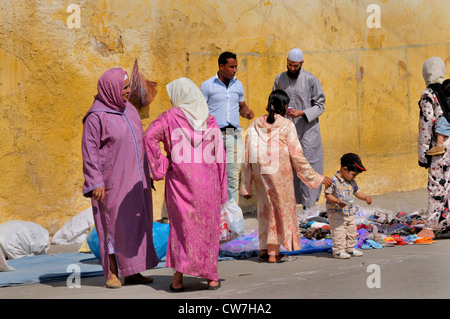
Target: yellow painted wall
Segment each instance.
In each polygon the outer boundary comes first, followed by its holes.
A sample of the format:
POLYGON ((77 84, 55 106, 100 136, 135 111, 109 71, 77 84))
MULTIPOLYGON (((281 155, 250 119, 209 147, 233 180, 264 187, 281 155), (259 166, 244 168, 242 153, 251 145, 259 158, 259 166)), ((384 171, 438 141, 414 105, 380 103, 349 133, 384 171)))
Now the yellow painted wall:
MULTIPOLYGON (((320 78, 327 97, 325 113, 320 118, 325 155, 325 174, 330 175, 338 169, 340 155, 350 151, 359 153, 368 171, 358 177, 360 185, 368 194, 378 194, 422 188, 426 186, 426 171, 417 165, 416 144, 419 112, 417 102, 425 85, 421 73, 422 63, 431 56, 439 56, 448 62, 450 13, 447 0, 287 0, 281 1, 237 0, 224 1, 202 0, 192 1, 142 0, 118 1, 96 0, 20 1, 7 0, 0 2, 0 223, 15 219, 35 221, 54 233, 67 221, 91 204, 82 195, 83 182, 81 152, 82 118, 91 105, 99 76, 110 67, 122 66, 131 73, 134 59, 138 59, 141 70, 148 78, 158 82, 159 93, 149 108, 140 111, 144 128, 170 105, 165 89, 166 83, 186 75, 199 85, 217 72, 217 57, 222 51, 229 50, 238 53, 239 69, 237 76, 244 84, 247 104, 261 117, 265 112, 265 105, 276 75, 285 70, 287 52, 293 47, 300 47, 305 53, 304 68, 320 78), (368 28, 366 21, 371 13, 365 10, 372 3, 380 7, 381 28, 368 28), (80 27, 69 28, 66 20, 72 20, 76 11, 66 12, 70 4, 80 5, 80 27)), ((155 218, 159 218, 163 209, 164 182, 158 182, 154 200, 155 218)), ((245 210, 254 209, 254 202, 240 201, 245 210)), ((250 121, 242 120, 245 129, 250 121)))

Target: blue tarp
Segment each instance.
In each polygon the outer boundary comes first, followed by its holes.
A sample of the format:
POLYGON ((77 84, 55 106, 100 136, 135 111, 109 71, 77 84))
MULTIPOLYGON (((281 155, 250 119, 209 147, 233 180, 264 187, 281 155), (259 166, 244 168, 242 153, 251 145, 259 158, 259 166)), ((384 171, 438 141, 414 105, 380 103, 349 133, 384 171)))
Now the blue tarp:
POLYGON ((55 255, 51 254, 45 255, 32 255, 12 260, 8 260, 8 265, 16 269, 12 271, 0 272, 0 287, 4 287, 37 283, 52 282, 66 280, 69 275, 73 274, 72 265, 75 265, 79 267, 81 277, 99 276, 103 276, 103 271, 99 260, 92 254, 78 253, 64 253, 55 255))
MULTIPOLYGON (((0 272, 0 287, 23 285, 38 283, 52 282, 65 280, 74 272, 71 268, 67 269, 71 265, 78 265, 81 277, 99 276, 103 276, 103 270, 101 266, 98 242, 98 237, 94 226, 94 228, 86 239, 91 250, 92 254, 80 253, 69 253, 41 255, 32 255, 7 261, 8 265, 16 269, 12 271, 0 272)), ((161 262, 156 268, 165 267, 165 258, 167 247, 169 229, 169 225, 154 222, 153 227, 153 240, 157 254, 161 262)))
MULTIPOLYGON (((12 271, 0 272, 0 287, 4 287, 40 283, 63 281, 67 279, 73 272, 72 268, 67 268, 76 264, 79 268, 81 277, 103 276, 103 272, 100 261, 93 253, 89 254, 73 252, 75 253, 69 253, 26 256, 18 259, 8 260, 8 265, 16 269, 12 271)), ((220 245, 219 260, 239 259, 243 259, 257 256, 259 252, 258 234, 256 230, 249 234, 241 236, 230 242, 220 245)), ((287 252, 282 247, 281 251, 288 255, 295 255, 314 252, 329 251, 332 247, 332 242, 330 239, 318 240, 309 240, 305 238, 301 238, 302 249, 298 251, 287 252)), ((159 224, 155 229, 159 226, 164 225, 163 227, 155 232, 154 241, 158 256, 165 254, 157 268, 165 267, 165 257, 168 235, 168 224, 159 224)), ((95 237, 93 234, 90 242, 95 241, 95 237)))

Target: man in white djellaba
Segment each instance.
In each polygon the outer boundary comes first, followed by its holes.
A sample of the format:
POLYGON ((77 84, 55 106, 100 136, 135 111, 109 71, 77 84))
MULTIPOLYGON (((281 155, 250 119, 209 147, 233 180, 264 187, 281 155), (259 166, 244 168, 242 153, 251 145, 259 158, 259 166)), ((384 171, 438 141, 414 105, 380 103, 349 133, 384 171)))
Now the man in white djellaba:
MULTIPOLYGON (((305 157, 316 172, 322 175, 324 170, 323 149, 319 123, 319 116, 325 111, 325 95, 320 82, 314 75, 302 69, 303 63, 303 53, 299 48, 294 48, 289 53, 287 59, 287 71, 281 73, 277 75, 273 86, 273 90, 280 89, 286 92, 290 99, 289 107, 286 116, 290 118, 296 126, 297 132, 305 157)), ((322 188, 320 187, 314 190, 306 186, 294 173, 294 184, 296 200, 297 204, 301 204, 304 210, 315 205, 320 196, 322 188)))

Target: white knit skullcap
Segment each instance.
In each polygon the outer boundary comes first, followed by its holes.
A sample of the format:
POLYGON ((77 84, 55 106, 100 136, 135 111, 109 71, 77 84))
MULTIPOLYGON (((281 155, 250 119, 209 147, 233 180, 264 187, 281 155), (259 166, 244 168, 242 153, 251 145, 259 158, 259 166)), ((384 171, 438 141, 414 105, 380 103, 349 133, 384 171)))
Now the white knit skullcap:
POLYGON ((296 48, 290 50, 288 57, 289 60, 293 62, 302 62, 303 60, 303 53, 300 49, 296 48))

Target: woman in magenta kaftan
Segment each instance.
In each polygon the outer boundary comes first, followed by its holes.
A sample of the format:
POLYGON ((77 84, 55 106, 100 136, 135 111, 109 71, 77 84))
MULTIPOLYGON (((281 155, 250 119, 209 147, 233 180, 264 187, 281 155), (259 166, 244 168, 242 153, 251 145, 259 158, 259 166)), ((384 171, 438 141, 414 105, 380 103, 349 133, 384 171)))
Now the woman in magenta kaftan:
POLYGON ((83 191, 84 196, 92 198, 93 215, 98 236, 102 264, 108 288, 118 288, 122 285, 117 276, 124 276, 124 284, 147 283, 153 279, 144 277, 138 273, 154 267, 158 261, 152 238, 153 217, 150 173, 143 140, 143 129, 139 115, 134 106, 126 102, 129 94, 129 80, 124 69, 116 68, 105 72, 98 81, 98 93, 92 106, 83 119, 84 128, 82 142, 84 182, 83 191))
POLYGON ((222 135, 214 117, 209 114, 207 104, 197 86, 188 78, 182 78, 169 83, 167 90, 173 107, 162 114, 147 128, 144 138, 153 180, 165 179, 165 197, 170 223, 170 231, 166 261, 166 266, 176 270, 171 287, 172 291, 183 291, 182 274, 187 274, 208 279, 210 289, 219 286, 218 276, 219 231, 221 206, 227 200, 226 157, 224 150, 222 135), (162 142, 167 156, 162 155, 160 142, 162 142))

